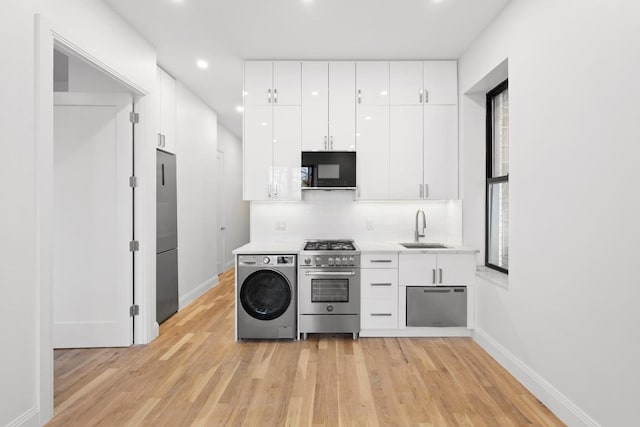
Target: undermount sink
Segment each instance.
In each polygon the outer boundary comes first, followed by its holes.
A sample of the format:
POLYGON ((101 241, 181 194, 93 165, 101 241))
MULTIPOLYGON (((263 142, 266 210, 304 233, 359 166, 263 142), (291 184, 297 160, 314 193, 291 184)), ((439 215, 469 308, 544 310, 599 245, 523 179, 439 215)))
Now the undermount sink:
POLYGON ((411 243, 400 243, 400 245, 408 249, 444 249, 449 248, 448 246, 440 243, 429 243, 413 242, 411 243))

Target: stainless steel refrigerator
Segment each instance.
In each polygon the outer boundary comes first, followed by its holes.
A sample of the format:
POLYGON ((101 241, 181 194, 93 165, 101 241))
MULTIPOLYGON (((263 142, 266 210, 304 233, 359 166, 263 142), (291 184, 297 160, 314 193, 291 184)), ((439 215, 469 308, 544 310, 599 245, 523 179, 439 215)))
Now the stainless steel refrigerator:
POLYGON ((162 323, 178 310, 178 289, 177 206, 176 165, 176 159, 174 155, 158 150, 157 155, 157 232, 156 287, 156 316, 158 323, 162 323))

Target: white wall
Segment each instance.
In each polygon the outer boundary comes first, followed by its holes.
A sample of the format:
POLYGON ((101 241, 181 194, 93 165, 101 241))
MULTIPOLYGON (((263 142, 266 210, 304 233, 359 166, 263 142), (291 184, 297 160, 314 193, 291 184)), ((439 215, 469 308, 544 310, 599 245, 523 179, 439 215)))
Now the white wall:
MULTIPOLYGON (((509 62, 510 119, 510 269, 508 290, 480 279, 478 290, 478 340, 537 391, 538 396, 570 425, 630 426, 637 424, 637 386, 640 381, 640 343, 638 337, 640 288, 640 266, 637 245, 640 238, 640 197, 638 171, 640 131, 640 77, 640 3, 631 1, 563 0, 513 0, 459 61, 459 76, 462 95, 507 57, 509 62)), ((484 187, 484 130, 477 126, 485 111, 461 95, 462 145, 464 152, 463 181, 465 244, 481 248, 484 187)))
POLYGON ((251 202, 251 242, 301 242, 305 239, 340 238, 350 238, 359 241, 410 242, 414 241, 415 216, 418 209, 424 209, 427 220, 426 238, 422 241, 445 243, 457 245, 461 244, 461 201, 395 202, 354 202, 352 192, 335 191, 331 192, 318 191, 306 194, 303 202, 251 202))
POLYGON ((67 88, 62 92, 106 92, 110 93, 125 92, 129 92, 129 89, 123 86, 114 79, 82 60, 72 55, 66 55, 62 53, 56 52, 54 63, 54 69, 58 59, 61 61, 66 60, 67 70, 66 76, 61 76, 65 81, 55 81, 55 83, 67 88))
POLYGON ((178 204, 178 253, 179 303, 180 307, 186 305, 217 282, 217 211, 216 207, 217 195, 217 114, 207 106, 195 95, 178 81, 176 97, 177 118, 176 131, 177 200, 178 204))
MULTIPOLYGON (((51 38, 50 34, 35 34, 34 15, 40 13, 46 27, 50 26, 61 38, 65 38, 149 95, 151 103, 155 86, 155 52, 144 40, 100 0, 5 0, 0 7, 0 47, 5 54, 0 73, 0 80, 5 82, 0 99, 0 127, 3 137, 1 146, 5 164, 0 170, 0 181, 12 184, 0 186, 0 260, 0 286, 5 293, 0 301, 0 333, 5 351, 0 354, 0 425, 19 423, 38 425, 49 419, 53 410, 51 380, 52 354, 50 348, 51 298, 51 208, 52 140, 36 145, 36 135, 51 129, 51 117, 36 122, 35 118, 40 117, 35 100, 39 92, 50 90, 48 95, 51 100, 53 84, 52 67, 46 75, 40 75, 35 64, 35 40, 51 38), (48 168, 36 168, 37 161, 50 159, 48 168)), ((155 178, 150 192, 146 186, 149 182, 144 174, 155 176, 153 150, 147 150, 146 168, 140 168, 145 187, 140 192, 152 193, 152 198, 146 199, 146 208, 138 210, 150 220, 143 220, 138 229, 143 231, 146 223, 151 222, 150 228, 155 230, 155 178)), ((147 288, 155 279, 153 268, 146 268, 139 272, 147 288)), ((140 252, 151 262, 150 254, 155 252, 155 241, 140 252)), ((52 64, 53 48, 51 44, 43 56, 49 55, 52 64)), ((52 101, 49 106, 42 105, 44 112, 52 110, 52 101)))
POLYGON ((239 247, 249 242, 249 211, 250 203, 242 200, 242 144, 240 140, 232 134, 225 128, 219 125, 218 128, 218 150, 224 153, 224 175, 226 231, 226 252, 224 257, 225 263, 225 268, 229 268, 233 265, 234 259, 232 252, 235 248, 239 247))

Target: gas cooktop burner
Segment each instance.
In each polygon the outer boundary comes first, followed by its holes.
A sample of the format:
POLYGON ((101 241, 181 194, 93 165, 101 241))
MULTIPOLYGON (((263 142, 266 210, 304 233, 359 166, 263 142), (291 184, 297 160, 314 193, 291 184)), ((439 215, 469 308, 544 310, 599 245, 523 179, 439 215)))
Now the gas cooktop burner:
POLYGON ((304 250, 307 251, 331 251, 329 250, 338 251, 355 251, 356 248, 352 240, 315 240, 313 241, 308 241, 305 243, 304 250))

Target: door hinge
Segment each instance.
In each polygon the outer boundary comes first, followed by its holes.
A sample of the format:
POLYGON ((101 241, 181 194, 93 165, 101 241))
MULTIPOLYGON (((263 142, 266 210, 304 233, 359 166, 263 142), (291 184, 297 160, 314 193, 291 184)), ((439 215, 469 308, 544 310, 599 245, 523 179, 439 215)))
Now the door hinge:
POLYGON ((131 306, 130 307, 130 317, 138 316, 139 314, 139 305, 135 304, 131 306))
POLYGON ((138 185, 138 181, 136 176, 131 176, 129 180, 129 184, 131 188, 136 188, 138 185))
POLYGON ((130 122, 134 124, 138 124, 139 122, 140 116, 139 118, 139 113, 135 112, 130 112, 130 122))
POLYGON ((130 242, 130 250, 131 252, 135 252, 139 250, 139 241, 135 240, 130 242))

